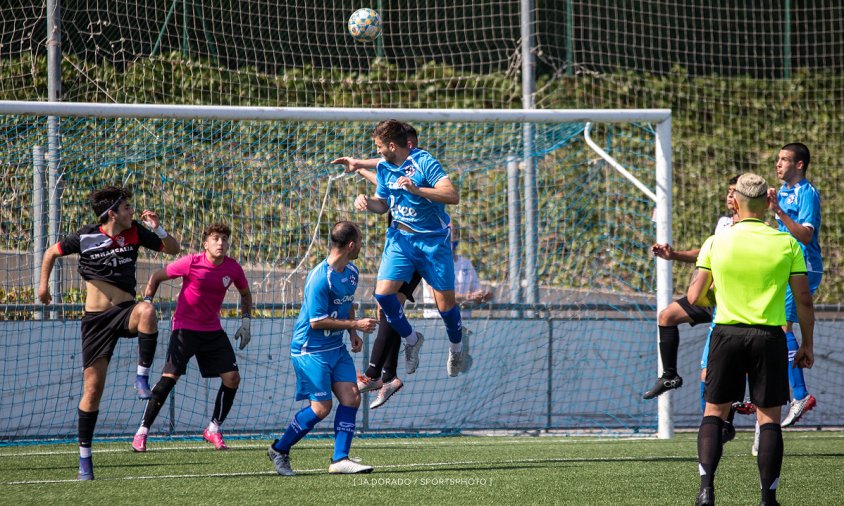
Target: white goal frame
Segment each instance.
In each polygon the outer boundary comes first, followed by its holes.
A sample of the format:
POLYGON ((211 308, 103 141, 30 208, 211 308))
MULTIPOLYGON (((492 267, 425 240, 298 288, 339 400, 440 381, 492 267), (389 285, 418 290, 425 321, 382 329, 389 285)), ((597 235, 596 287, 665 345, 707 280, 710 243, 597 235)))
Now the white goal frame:
MULTIPOLYGON (((530 109, 389 109, 278 107, 253 107, 90 103, 15 101, 0 101, 0 115, 29 115, 53 117, 150 118, 276 121, 340 121, 375 122, 389 118, 411 122, 471 122, 550 123, 577 122, 586 123, 585 140, 592 149, 655 203, 656 241, 662 243, 672 243, 672 154, 671 109, 555 109, 542 110, 530 109), (655 124, 656 189, 650 190, 594 143, 589 136, 591 123, 626 123, 646 122, 655 124)), ((656 258, 657 295, 657 313, 670 304, 673 294, 672 265, 668 260, 656 258)), ((674 434, 671 405, 671 391, 658 398, 658 438, 671 438, 674 434)), ((535 278, 535 273, 525 273, 526 279, 535 278)), ((536 233, 527 225, 525 233, 536 233)), ((658 361, 658 374, 662 373, 661 361, 658 361)))

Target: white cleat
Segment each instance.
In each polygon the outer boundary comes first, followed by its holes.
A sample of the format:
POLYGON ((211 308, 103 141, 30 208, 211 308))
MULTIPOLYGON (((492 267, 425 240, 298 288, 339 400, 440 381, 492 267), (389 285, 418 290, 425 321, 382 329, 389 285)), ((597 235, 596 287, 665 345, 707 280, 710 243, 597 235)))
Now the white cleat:
POLYGON ((421 333, 417 332, 417 342, 412 346, 406 344, 405 347, 406 371, 407 374, 413 374, 419 366, 419 353, 424 341, 424 337, 421 333))
POLYGON ((456 377, 459 373, 463 365, 464 352, 452 352, 450 349, 448 353, 447 366, 447 372, 449 377, 456 377))
POLYGON ((786 417, 782 422, 781 427, 788 427, 799 421, 806 413, 814 408, 817 403, 816 399, 813 395, 809 394, 801 400, 794 400, 791 404, 789 411, 786 417))
POLYGON ((373 472, 373 467, 359 463, 349 458, 345 458, 335 462, 332 462, 328 470, 329 474, 364 474, 373 472))

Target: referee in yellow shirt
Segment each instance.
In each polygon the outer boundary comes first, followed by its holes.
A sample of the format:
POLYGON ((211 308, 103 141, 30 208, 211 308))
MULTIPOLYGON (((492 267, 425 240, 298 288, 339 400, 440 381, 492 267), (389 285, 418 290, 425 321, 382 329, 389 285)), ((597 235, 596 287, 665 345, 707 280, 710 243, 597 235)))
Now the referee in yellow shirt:
POLYGON ((757 417, 760 427, 760 444, 757 458, 761 485, 761 505, 777 505, 776 492, 783 459, 783 442, 780 424, 781 406, 789 402, 788 351, 783 326, 786 320, 784 305, 786 286, 790 285, 795 298, 803 341, 795 358, 795 367, 811 368, 814 362, 813 347, 814 313, 803 254, 800 245, 791 235, 775 230, 763 222, 768 209, 768 185, 760 175, 745 172, 737 181, 735 192, 739 222, 717 236, 710 236, 702 246, 687 294, 690 303, 705 301, 713 284, 716 307, 705 386, 706 405, 698 436, 699 469, 701 482, 696 502, 697 506, 714 505, 714 475, 722 454, 722 428, 733 400, 744 398, 745 382, 749 382, 751 400, 757 407, 757 417))

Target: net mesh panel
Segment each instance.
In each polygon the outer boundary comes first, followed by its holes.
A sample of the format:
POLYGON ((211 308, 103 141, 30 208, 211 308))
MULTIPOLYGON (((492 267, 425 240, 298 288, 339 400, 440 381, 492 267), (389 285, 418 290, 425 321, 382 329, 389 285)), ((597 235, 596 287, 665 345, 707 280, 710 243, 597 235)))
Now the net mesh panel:
MULTIPOLYGON (((403 354, 398 371, 407 386, 387 407, 369 413, 363 431, 567 428, 573 430, 653 430, 656 419, 651 405, 640 401, 632 378, 648 377, 654 368, 652 328, 641 324, 652 312, 653 270, 646 249, 653 239, 652 204, 603 163, 583 144, 583 124, 535 124, 538 185, 538 268, 543 300, 551 308, 513 320, 508 289, 507 159, 521 144, 522 124, 419 123, 420 145, 436 152, 463 195, 451 214, 461 227, 461 253, 472 261, 484 283, 495 291, 498 308, 478 307, 464 323, 471 331, 472 370, 454 379, 446 376, 447 335, 440 319, 422 319, 422 305, 407 307, 413 323, 427 337, 418 373, 404 375, 403 354), (582 357, 600 357, 601 366, 585 370, 572 365, 582 357), (574 392, 586 401, 575 411, 564 409, 574 392)), ((342 123, 63 118, 62 236, 96 220, 86 201, 89 191, 107 184, 124 184, 133 191, 136 210, 154 209, 187 252, 199 251, 202 229, 211 222, 224 221, 233 228, 231 255, 245 266, 255 302, 252 343, 237 356, 243 380, 226 428, 230 432, 266 433, 283 428, 300 403, 294 401, 295 377, 289 358, 289 343, 306 273, 326 255, 328 230, 335 221, 350 218, 362 223, 366 241, 358 265, 363 275, 356 298, 374 315, 372 293, 385 231, 384 216, 354 212, 354 196, 375 191, 358 176, 344 176, 328 161, 342 153, 362 157, 374 154, 370 123, 342 123)), ((5 412, 0 429, 2 439, 72 436, 81 383, 79 318, 85 289, 72 255, 62 260, 63 291, 54 295, 58 320, 50 320, 46 311, 36 318, 32 280, 32 146, 44 143, 44 118, 5 116, 0 124, 10 142, 6 160, 18 169, 7 173, 15 192, 8 195, 3 224, 17 233, 5 234, 3 353, 5 412)), ((110 367, 97 434, 131 434, 145 406, 132 390, 137 352, 136 340, 121 339, 110 367)), ((173 410, 163 409, 154 433, 191 433, 206 425, 220 380, 203 380, 193 363, 174 391, 173 410)), ((601 126, 595 133, 610 151, 647 184, 653 185, 654 134, 650 125, 601 126)), ((160 374, 169 335, 169 314, 178 295, 179 279, 160 287, 161 332, 152 380, 160 374)), ((144 251, 138 270, 139 290, 152 270, 160 268, 172 257, 144 251)), ((232 336, 238 325, 236 307, 224 308, 224 327, 232 336)), ((227 301, 234 305, 238 299, 233 289, 227 301)), ((355 360, 362 371, 365 359, 359 354, 355 360)))

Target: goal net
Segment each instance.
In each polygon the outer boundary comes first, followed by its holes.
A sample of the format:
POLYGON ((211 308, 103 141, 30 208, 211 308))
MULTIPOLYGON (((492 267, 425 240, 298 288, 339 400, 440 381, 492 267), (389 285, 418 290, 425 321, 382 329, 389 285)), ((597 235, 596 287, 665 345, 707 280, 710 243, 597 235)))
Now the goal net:
MULTIPOLYGON (((594 121, 588 136, 622 168, 647 188, 658 188, 655 177, 661 147, 656 133, 668 118, 666 111, 459 111, 378 111, 209 108, 3 103, 0 128, 7 142, 4 156, 7 184, 2 214, 2 354, 4 414, 0 418, 0 440, 73 436, 81 386, 80 329, 84 284, 76 273, 74 256, 62 258, 51 308, 34 303, 33 280, 38 270, 35 240, 45 225, 52 195, 59 210, 56 232, 60 237, 96 220, 86 201, 89 191, 108 184, 125 185, 133 191, 135 208, 155 210, 186 252, 200 252, 202 228, 215 221, 227 222, 233 230, 231 255, 244 265, 255 303, 251 345, 236 354, 243 380, 225 427, 229 433, 267 434, 281 430, 301 403, 294 402, 295 376, 289 357, 289 344, 306 273, 326 255, 328 230, 335 221, 348 218, 363 225, 364 247, 357 264, 363 276, 356 295, 361 311, 374 316, 373 286, 385 233, 384 217, 354 211, 354 196, 375 190, 359 176, 345 175, 328 161, 343 154, 363 158, 375 155, 371 134, 377 119, 396 117, 417 127, 420 146, 436 156, 461 192, 461 203, 447 208, 460 227, 459 253, 469 259, 495 296, 489 303, 465 310, 473 368, 453 379, 446 376, 447 337, 441 319, 424 319, 421 292, 407 308, 412 324, 427 336, 418 372, 406 376, 402 359, 398 371, 406 386, 384 407, 370 411, 364 395, 360 428, 365 432, 505 430, 627 433, 657 429, 656 405, 641 400, 641 391, 656 372, 654 320, 656 280, 649 246, 655 239, 655 203, 583 141, 588 119, 594 121), (54 188, 34 185, 33 170, 49 170, 52 158, 35 147, 48 146, 45 110, 61 120, 61 156, 54 188), (510 235, 514 225, 523 231, 535 228, 535 251, 528 251, 523 237, 510 235), (525 122, 530 122, 534 143, 526 166, 523 153, 525 122), (525 268, 534 258, 536 287, 527 286, 525 268), (535 162, 534 187, 525 189, 525 171, 535 162), (36 110, 40 113, 8 113, 14 107, 36 110), (533 288, 539 296, 537 303, 526 303, 533 288), (529 216, 531 194, 535 195, 535 216, 529 216)), ((131 388, 138 348, 135 340, 121 339, 111 364, 99 416, 98 435, 125 435, 133 433, 145 407, 131 388)), ((153 434, 193 434, 207 422, 219 380, 203 380, 192 362, 153 429, 153 434)), ((158 289, 160 338, 151 380, 157 380, 163 364, 179 282, 175 280, 158 289)), ((173 258, 142 252, 138 283, 173 258)), ((238 325, 235 294, 233 290, 223 310, 225 330, 232 336, 238 325)), ((366 352, 354 356, 359 369, 366 364, 366 352)))

